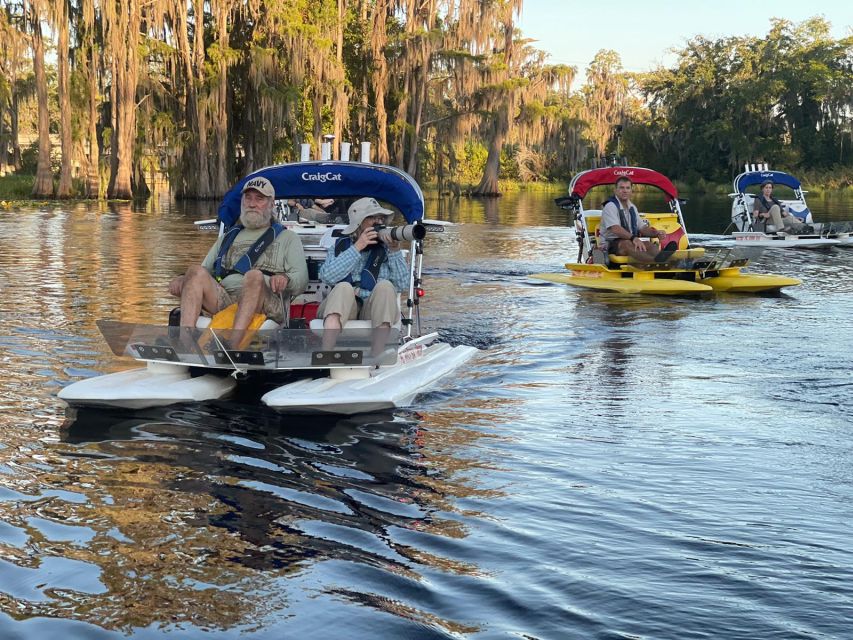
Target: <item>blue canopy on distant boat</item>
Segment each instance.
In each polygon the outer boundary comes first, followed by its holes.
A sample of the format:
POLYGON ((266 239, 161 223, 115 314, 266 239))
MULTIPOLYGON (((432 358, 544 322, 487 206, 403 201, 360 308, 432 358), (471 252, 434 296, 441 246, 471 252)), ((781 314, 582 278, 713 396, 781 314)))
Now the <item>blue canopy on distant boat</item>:
POLYGON ((421 189, 412 177, 402 170, 384 165, 356 162, 328 161, 311 161, 270 166, 251 173, 237 183, 224 197, 218 211, 218 220, 228 226, 234 225, 240 214, 241 189, 246 182, 257 177, 265 177, 272 183, 277 199, 292 198, 349 198, 372 197, 398 208, 409 224, 424 218, 424 201, 421 189))
POLYGON ((775 184, 779 184, 790 187, 792 189, 797 190, 801 188, 801 184, 798 179, 783 171, 755 171, 742 173, 735 179, 734 188, 739 193, 744 193, 746 188, 752 185, 760 184, 767 180, 771 181, 775 184))

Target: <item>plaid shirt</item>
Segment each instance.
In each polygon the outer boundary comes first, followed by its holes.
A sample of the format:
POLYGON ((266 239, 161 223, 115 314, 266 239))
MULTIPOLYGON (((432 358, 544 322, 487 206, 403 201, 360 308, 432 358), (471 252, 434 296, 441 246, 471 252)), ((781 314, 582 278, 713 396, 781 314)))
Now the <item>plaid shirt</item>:
MULTIPOLYGON (((362 272, 366 265, 370 251, 359 252, 354 244, 335 257, 335 246, 329 247, 327 258, 319 271, 319 277, 326 284, 333 286, 351 276, 358 296, 363 299, 369 298, 371 292, 358 288, 362 272)), ((409 284, 409 271, 407 263, 401 251, 387 253, 387 260, 381 264, 378 280, 382 279, 389 280, 398 292, 407 291, 409 284)))

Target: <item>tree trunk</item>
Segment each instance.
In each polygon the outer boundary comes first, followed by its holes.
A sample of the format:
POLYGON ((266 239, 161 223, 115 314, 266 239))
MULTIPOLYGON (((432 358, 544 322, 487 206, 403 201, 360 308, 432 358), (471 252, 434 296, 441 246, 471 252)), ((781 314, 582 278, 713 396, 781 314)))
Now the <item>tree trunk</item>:
POLYGON ((10 127, 10 131, 12 150, 12 157, 11 164, 17 172, 22 168, 22 154, 20 146, 19 127, 19 113, 17 92, 13 91, 11 100, 10 127))
POLYGON ((226 2, 220 1, 219 6, 215 9, 218 40, 220 51, 218 66, 218 87, 215 124, 216 163, 213 196, 218 198, 223 196, 229 189, 229 166, 228 139, 229 121, 228 98, 228 69, 226 55, 229 45, 228 19, 229 9, 226 2))
POLYGON ((373 67, 372 80, 375 99, 374 101, 377 133, 377 162, 383 164, 389 164, 389 153, 387 131, 387 114, 385 100, 388 88, 388 74, 387 61, 385 55, 385 45, 387 41, 386 26, 388 11, 385 1, 379 1, 375 4, 372 22, 373 34, 371 38, 371 51, 373 67))
MULTIPOLYGON (((497 109, 495 114, 496 120, 494 124, 493 133, 489 141, 489 147, 487 159, 483 175, 479 184, 472 192, 473 195, 486 196, 500 196, 499 182, 500 156, 503 144, 510 127, 510 108, 507 101, 497 109)), ((508 96, 505 100, 509 100, 508 96)))
POLYGON ((71 123, 71 99, 69 81, 69 20, 67 0, 57 0, 56 24, 58 31, 58 98, 60 113, 61 165, 59 182, 56 194, 58 198, 67 198, 71 197, 72 179, 73 147, 71 123))
POLYGON ((490 140, 488 155, 483 175, 479 184, 472 192, 473 195, 486 196, 500 196, 499 183, 500 154, 502 145, 502 141, 496 136, 490 140))
POLYGON ((39 136, 37 171, 32 193, 35 198, 48 198, 53 197, 53 178, 51 168, 51 143, 49 135, 49 117, 47 83, 44 62, 44 46, 41 27, 41 13, 39 4, 35 2, 30 4, 30 15, 32 35, 33 67, 36 85, 38 109, 38 138, 39 136))
POLYGON ((5 124, 5 116, 6 106, 5 101, 0 100, 0 176, 5 176, 7 172, 9 163, 8 160, 8 150, 9 142, 7 136, 5 124))
POLYGON ((322 141, 322 95, 320 89, 317 87, 313 87, 310 91, 312 103, 313 117, 313 138, 316 149, 320 150, 322 141))
MULTIPOLYGON (((88 81, 89 94, 88 99, 88 155, 86 185, 86 193, 87 197, 96 199, 100 197, 100 174, 99 167, 100 163, 97 124, 98 118, 98 105, 97 58, 94 40, 94 35, 91 31, 95 25, 89 25, 88 35, 90 39, 88 47, 89 58, 88 81)), ((93 0, 86 0, 89 5, 93 5, 93 0)))
POLYGON ((395 124, 398 128, 397 135, 394 146, 394 154, 393 165, 403 170, 405 163, 405 148, 407 129, 407 114, 409 102, 409 98, 408 93, 410 89, 411 69, 407 62, 404 79, 402 85, 402 90, 396 114, 395 124))
POLYGON ((412 124, 413 128, 412 141, 410 146, 407 172, 414 177, 417 177, 420 130, 422 121, 423 108, 427 98, 427 91, 428 73, 426 69, 422 67, 416 86, 416 91, 413 103, 413 113, 412 124))
POLYGON ((116 178, 118 171, 118 153, 117 149, 118 143, 117 137, 118 127, 118 111, 117 107, 118 95, 117 83, 118 67, 118 62, 114 54, 110 59, 110 123, 111 127, 110 146, 110 175, 108 183, 107 192, 108 197, 112 197, 115 187, 116 178))
POLYGON ((138 59, 138 40, 140 31, 141 13, 138 0, 124 0, 118 8, 117 27, 122 30, 114 34, 113 41, 119 40, 119 46, 113 47, 112 54, 117 61, 113 82, 116 87, 116 116, 114 176, 112 180, 110 198, 130 199, 133 195, 132 181, 134 145, 136 134, 136 91, 138 83, 139 64, 138 59))
MULTIPOLYGON (((177 193, 180 198, 196 197, 198 190, 198 168, 190 164, 198 157, 197 143, 198 137, 198 109, 197 88, 195 84, 191 49, 189 39, 188 6, 186 2, 175 3, 174 28, 180 68, 183 76, 180 81, 185 90, 184 99, 184 125, 189 135, 187 140, 179 151, 180 155, 178 183, 177 193)), ((176 75, 181 76, 176 69, 176 75)))
POLYGON ((209 199, 213 196, 209 163, 210 163, 210 151, 208 143, 208 114, 206 108, 201 99, 200 92, 204 90, 205 68, 204 27, 204 0, 193 0, 195 18, 194 43, 195 65, 195 75, 190 82, 197 84, 198 90, 195 94, 196 106, 196 112, 198 120, 197 134, 198 138, 197 157, 198 164, 195 168, 199 177, 195 196, 201 199, 209 199))
MULTIPOLYGON (((339 68, 343 70, 343 45, 344 27, 346 12, 346 4, 345 0, 338 0, 337 4, 338 10, 336 28, 336 58, 339 68)), ((340 156, 339 151, 343 127, 342 122, 342 117, 339 109, 333 109, 333 133, 334 137, 332 145, 331 155, 332 159, 338 160, 340 156)))

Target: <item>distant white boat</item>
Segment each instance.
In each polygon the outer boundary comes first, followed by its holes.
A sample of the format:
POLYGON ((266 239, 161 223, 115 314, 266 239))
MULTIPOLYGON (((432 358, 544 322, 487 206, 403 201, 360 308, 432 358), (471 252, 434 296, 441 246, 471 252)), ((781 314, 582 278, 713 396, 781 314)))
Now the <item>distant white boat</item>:
POLYGON ((734 179, 733 184, 731 219, 735 231, 731 234, 736 246, 768 248, 826 248, 836 246, 853 246, 853 223, 846 222, 836 223, 816 223, 806 202, 805 196, 806 192, 797 178, 785 172, 768 170, 767 165, 747 165, 746 170, 734 179), (805 231, 798 233, 787 233, 755 220, 752 216, 754 200, 757 194, 748 193, 747 189, 752 186, 761 184, 768 180, 793 190, 794 198, 778 200, 785 209, 805 226, 805 231))

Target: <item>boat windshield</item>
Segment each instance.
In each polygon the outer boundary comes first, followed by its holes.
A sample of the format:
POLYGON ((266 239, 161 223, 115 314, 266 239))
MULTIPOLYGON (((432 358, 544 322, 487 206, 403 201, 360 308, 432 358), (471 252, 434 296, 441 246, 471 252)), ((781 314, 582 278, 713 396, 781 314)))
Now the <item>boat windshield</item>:
POLYGON ((287 329, 246 331, 199 329, 117 322, 108 320, 98 320, 97 325, 114 354, 145 361, 165 362, 211 368, 265 370, 306 369, 324 369, 340 367, 368 367, 396 364, 400 332, 397 328, 379 328, 375 329, 347 328, 341 331, 317 329, 287 329))

